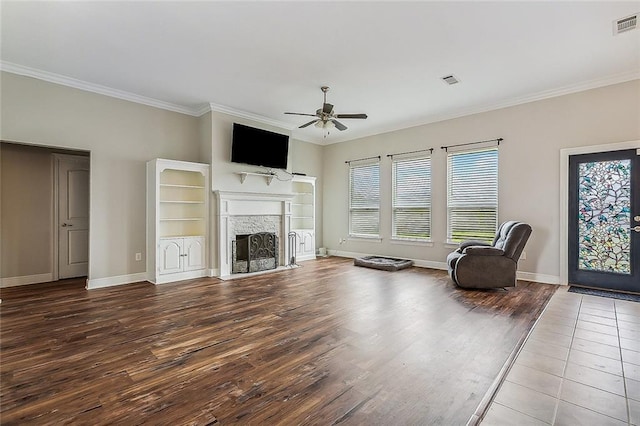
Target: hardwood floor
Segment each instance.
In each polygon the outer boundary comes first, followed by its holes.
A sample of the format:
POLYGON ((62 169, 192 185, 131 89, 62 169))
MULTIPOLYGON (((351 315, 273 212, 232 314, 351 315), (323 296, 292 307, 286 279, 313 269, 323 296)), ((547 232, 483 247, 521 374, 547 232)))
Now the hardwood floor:
POLYGON ((524 282, 507 291, 469 291, 456 288, 444 271, 415 268, 391 273, 352 266, 352 260, 333 257, 303 263, 301 268, 236 280, 199 279, 155 286, 147 282, 86 292, 83 281, 72 281, 2 289, 0 309, 1 400, 0 417, 2 424, 326 424, 426 424, 461 425, 467 422, 515 346, 525 335, 557 287, 524 282))

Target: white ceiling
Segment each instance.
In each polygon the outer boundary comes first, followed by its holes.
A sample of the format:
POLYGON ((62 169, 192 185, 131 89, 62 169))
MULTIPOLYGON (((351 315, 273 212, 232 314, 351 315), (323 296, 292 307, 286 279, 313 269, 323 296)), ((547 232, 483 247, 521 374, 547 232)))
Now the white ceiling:
POLYGON ((323 143, 331 143, 608 84, 640 78, 640 29, 613 36, 612 21, 640 11, 640 2, 266 2, 149 2, 19 2, 1 1, 1 57, 3 70, 48 78, 150 103, 160 101, 167 106, 196 115, 212 102, 222 110, 258 117, 293 128, 292 137, 323 143), (334 104, 337 113, 368 113, 368 120, 342 120, 350 128, 342 133, 334 129, 326 140, 318 128, 296 129, 308 118, 284 115, 285 110, 312 113, 322 105, 321 85, 331 86, 327 101, 334 104), (453 73, 462 83, 448 87, 440 78, 453 73))

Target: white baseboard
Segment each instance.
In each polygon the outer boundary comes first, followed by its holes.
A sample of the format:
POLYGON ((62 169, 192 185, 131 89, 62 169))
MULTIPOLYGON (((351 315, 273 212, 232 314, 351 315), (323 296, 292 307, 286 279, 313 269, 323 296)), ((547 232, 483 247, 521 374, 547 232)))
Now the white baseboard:
POLYGON ((219 274, 219 268, 214 268, 216 269, 207 269, 207 277, 217 277, 219 274))
MULTIPOLYGON (((560 285, 560 277, 550 275, 535 273, 517 271, 517 279, 523 280, 547 284, 553 284, 560 285)), ((446 262, 440 262, 417 259, 408 259, 413 261, 415 266, 418 267, 442 270, 447 270, 448 268, 446 262)), ((332 250, 328 250, 329 255, 351 258, 357 258, 365 256, 377 256, 373 254, 370 254, 332 250)))
POLYGON ((561 285, 560 278, 559 276, 555 276, 551 275, 535 273, 517 271, 517 279, 536 282, 540 283, 549 284, 561 285))
POLYGON ((414 261, 414 265, 418 267, 425 268, 435 269, 440 270, 447 270, 448 268, 446 262, 440 262, 430 261, 415 259, 409 259, 414 261))
POLYGON ((147 275, 145 271, 140 273, 130 274, 117 276, 94 279, 88 279, 86 289, 88 290, 107 287, 127 284, 144 281, 147 281, 147 275))
POLYGON ((34 284, 53 281, 53 275, 50 271, 50 273, 37 274, 33 275, 12 277, 0 278, 0 288, 11 287, 25 285, 34 284))

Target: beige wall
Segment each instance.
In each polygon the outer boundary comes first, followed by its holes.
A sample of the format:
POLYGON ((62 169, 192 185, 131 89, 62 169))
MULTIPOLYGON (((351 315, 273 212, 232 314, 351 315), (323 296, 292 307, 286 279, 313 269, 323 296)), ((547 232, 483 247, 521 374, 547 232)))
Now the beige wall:
POLYGON ((51 246, 53 241, 52 230, 52 160, 50 151, 3 143, 0 146, 0 159, 1 174, 0 178, 1 202, 0 226, 2 259, 0 265, 0 278, 46 274, 52 272, 51 246))
MULTIPOLYGON (((30 78, 2 72, 0 79, 2 90, 0 140, 91 151, 90 263, 89 279, 97 279, 145 272, 145 259, 135 261, 135 252, 145 253, 145 233, 146 161, 156 157, 190 161, 201 161, 197 118, 66 87, 30 78)), ((15 226, 2 217, 3 226, 15 226)), ((30 256, 28 250, 19 256, 30 256)), ((3 262, 7 253, 2 251, 3 262)))
MULTIPOLYGON (((236 173, 245 171, 252 172, 267 171, 263 167, 232 163, 230 159, 231 155, 232 131, 234 122, 284 134, 290 134, 289 130, 268 125, 218 112, 212 112, 207 114, 211 129, 211 186, 213 191, 218 190, 240 192, 269 193, 287 194, 291 193, 291 182, 288 175, 282 171, 278 175, 281 179, 273 179, 268 186, 264 177, 256 176, 248 176, 243 184, 240 180, 240 176, 236 173)), ((288 158, 288 171, 302 173, 316 177, 316 248, 322 244, 322 151, 323 147, 294 139, 290 139, 288 158)), ((217 268, 217 249, 214 243, 210 251, 212 268, 217 268)), ((216 227, 212 226, 212 240, 216 242, 216 227)), ((216 200, 212 200, 212 213, 216 214, 216 200)))
POLYGON ((296 140, 292 140, 290 147, 292 164, 291 171, 296 173, 300 173, 317 177, 316 182, 316 204, 315 208, 316 226, 316 248, 323 247, 323 219, 322 221, 323 189, 323 153, 324 147, 320 145, 304 142, 296 140))
POLYGON ((629 82, 474 115, 328 146, 324 151, 324 198, 323 202, 324 244, 331 249, 349 253, 381 254, 422 260, 426 264, 442 265, 452 247, 445 245, 446 231, 446 155, 441 146, 502 137, 504 141, 499 150, 499 221, 514 219, 531 223, 533 234, 526 248, 527 259, 520 262, 519 270, 533 274, 540 280, 555 281, 559 275, 559 200, 560 194, 559 171, 560 149, 565 148, 620 142, 640 139, 640 79, 629 82), (391 224, 391 166, 386 154, 422 149, 434 147, 432 166, 433 247, 390 244, 391 224), (348 238, 348 169, 344 161, 382 154, 381 171, 381 222, 382 244, 351 240, 342 245, 338 244, 339 238, 348 238))
MULTIPOLYGON (((412 258, 439 265, 451 249, 444 244, 446 224, 446 156, 439 146, 499 137, 506 139, 500 149, 500 220, 517 219, 532 223, 534 234, 526 249, 527 257, 521 264, 521 270, 540 275, 543 279, 557 277, 559 272, 559 149, 640 139, 640 80, 602 88, 323 147, 291 139, 288 170, 318 177, 317 216, 317 245, 344 252, 380 254, 412 258), (435 147, 433 158, 433 247, 390 244, 390 163, 384 156, 382 164, 382 243, 351 241, 339 246, 338 238, 348 238, 347 207, 347 169, 344 160, 424 148, 435 147)), ((2 90, 0 139, 37 145, 91 151, 91 200, 90 279, 99 279, 143 273, 145 268, 145 162, 153 158, 166 158, 212 164, 212 190, 289 193, 291 183, 274 180, 269 187, 260 177, 254 177, 241 184, 235 172, 247 170, 247 166, 230 163, 231 125, 234 121, 275 131, 283 130, 213 112, 198 118, 137 104, 8 73, 1 73, 2 90), (135 261, 135 252, 143 252, 143 261, 135 261)), ((51 267, 50 254, 42 252, 28 266, 18 257, 7 257, 7 250, 15 251, 16 245, 5 242, 5 229, 15 226, 16 216, 4 210, 6 175, 12 168, 3 157, 1 222, 2 238, 2 278, 19 274, 38 274, 51 267)), ((40 229, 39 235, 49 235, 40 229)))
MULTIPOLYGON (((212 189, 235 191, 291 193, 291 182, 274 180, 269 187, 263 178, 254 177, 241 184, 236 171, 247 171, 251 166, 230 163, 231 130, 233 121, 282 133, 286 131, 218 113, 208 113, 198 118, 163 110, 8 73, 1 73, 2 99, 0 107, 0 139, 40 146, 48 146, 87 151, 91 153, 91 205, 89 278, 93 280, 145 273, 146 246, 145 235, 146 160, 162 158, 209 163, 212 167, 212 189), (135 252, 143 253, 143 261, 135 261, 135 252)), ((16 219, 21 215, 5 212, 2 206, 0 230, 11 229, 12 233, 2 234, 2 255, 0 277, 25 276, 52 272, 50 242, 30 251, 16 245, 14 235, 36 231, 16 219)), ((321 147, 291 139, 289 161, 291 170, 317 176, 321 186, 322 159, 321 147)), ((210 244, 211 267, 215 268, 215 244, 210 244)), ((317 225, 321 233, 321 215, 317 214, 317 225)), ((3 179, 3 200, 5 196, 5 185, 10 179, 3 179)), ((12 161, 7 173, 17 169, 12 161)), ((50 194, 46 212, 50 215, 50 194)), ((213 226, 211 243, 216 236, 213 226)), ((47 236, 50 241, 50 227, 47 236)))

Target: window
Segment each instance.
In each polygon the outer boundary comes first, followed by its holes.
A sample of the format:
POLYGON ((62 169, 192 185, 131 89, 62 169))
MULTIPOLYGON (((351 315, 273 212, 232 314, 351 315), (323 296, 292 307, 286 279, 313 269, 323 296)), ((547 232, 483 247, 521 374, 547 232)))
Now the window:
POLYGON ((349 177, 350 177, 349 188, 349 235, 359 237, 365 237, 379 238, 379 232, 380 177, 380 167, 378 162, 361 165, 350 164, 349 177))
POLYGON ((393 160, 392 167, 393 178, 392 223, 392 237, 396 239, 423 240, 430 241, 431 233, 431 161, 430 157, 393 160))
POLYGON ((497 225, 498 197, 498 148, 493 148, 470 151, 449 153, 447 161, 448 170, 447 199, 447 214, 448 218, 447 235, 448 242, 458 242, 470 239, 491 242, 495 236, 497 225))

